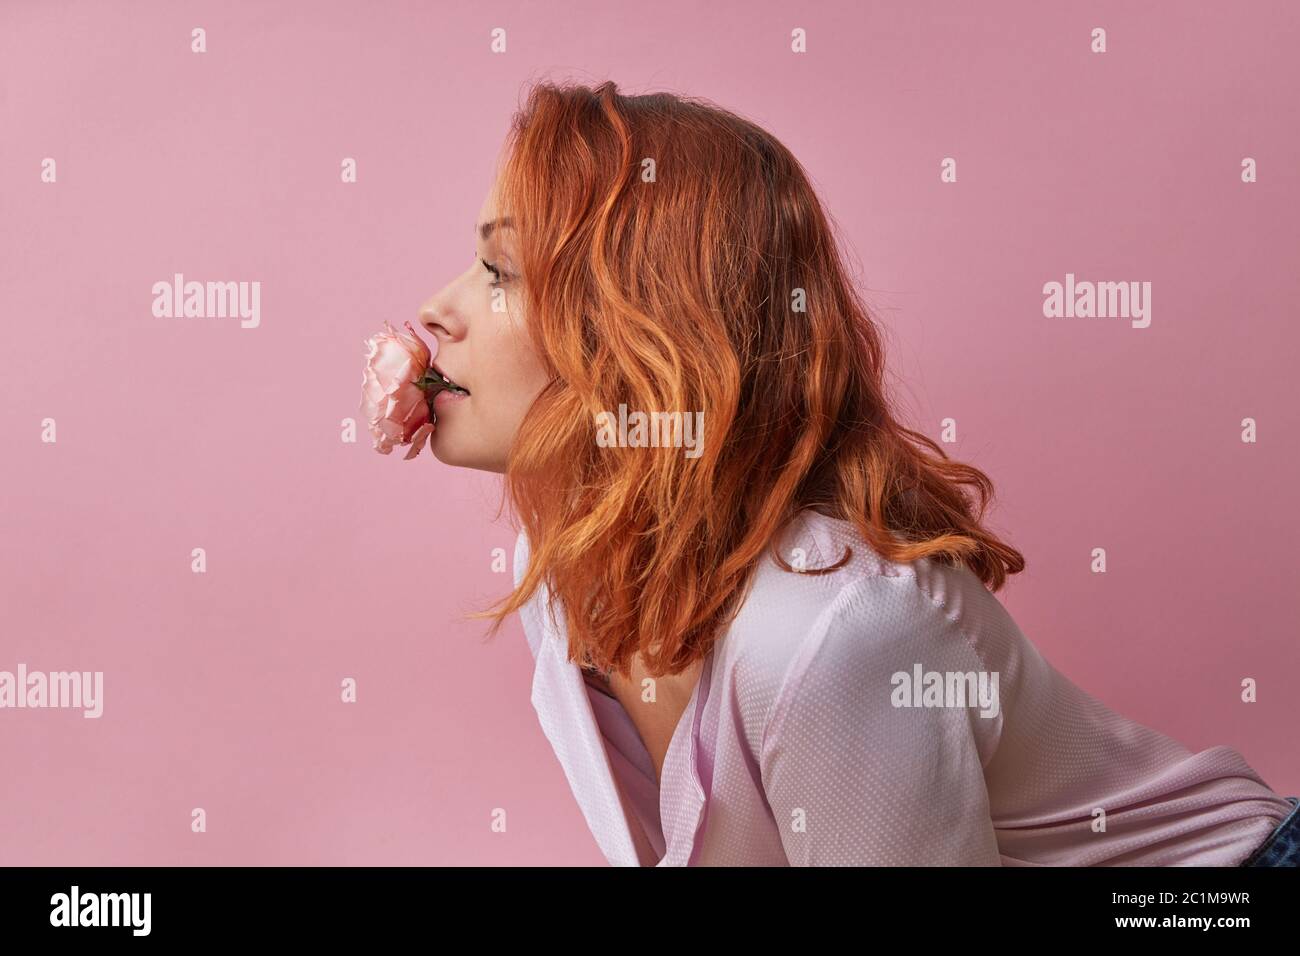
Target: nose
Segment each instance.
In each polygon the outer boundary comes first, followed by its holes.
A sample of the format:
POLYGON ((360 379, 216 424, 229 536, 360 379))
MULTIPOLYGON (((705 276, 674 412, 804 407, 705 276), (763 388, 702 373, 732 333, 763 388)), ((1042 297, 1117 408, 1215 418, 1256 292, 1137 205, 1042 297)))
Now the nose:
POLYGON ((463 334, 463 323, 456 314, 455 305, 455 283, 451 283, 428 299, 420 308, 419 317, 421 325, 443 344, 456 338, 463 334))
POLYGON ((463 307, 467 305, 470 281, 474 274, 473 266, 453 279, 421 305, 419 315, 421 324, 443 344, 463 338, 467 333, 467 315, 463 307))
POLYGON ((436 336, 446 336, 450 334, 445 320, 448 309, 449 299, 445 289, 430 298, 421 305, 419 313, 419 319, 422 326, 436 336))

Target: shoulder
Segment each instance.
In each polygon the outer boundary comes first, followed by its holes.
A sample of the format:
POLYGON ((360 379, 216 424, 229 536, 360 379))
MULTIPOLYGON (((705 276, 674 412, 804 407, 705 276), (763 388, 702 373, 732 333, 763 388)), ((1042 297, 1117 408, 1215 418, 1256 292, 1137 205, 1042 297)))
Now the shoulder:
POLYGON ((787 722, 808 715, 842 715, 843 719, 866 706, 888 705, 895 674, 912 674, 919 663, 925 672, 988 670, 974 633, 997 601, 969 569, 923 559, 905 564, 889 561, 874 550, 850 523, 806 511, 784 534, 780 546, 788 562, 805 554, 810 569, 834 563, 850 548, 853 554, 841 569, 823 576, 786 572, 766 558, 756 571, 752 589, 720 647, 721 680, 731 693, 755 758, 760 758, 771 740, 787 722))

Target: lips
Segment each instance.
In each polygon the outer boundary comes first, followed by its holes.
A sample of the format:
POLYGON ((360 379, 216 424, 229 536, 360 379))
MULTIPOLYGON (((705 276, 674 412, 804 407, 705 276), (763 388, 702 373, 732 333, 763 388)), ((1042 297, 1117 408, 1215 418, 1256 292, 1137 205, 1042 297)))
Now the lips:
POLYGON ((441 370, 436 364, 431 364, 432 370, 442 381, 446 390, 459 394, 470 395, 469 390, 458 384, 441 370))

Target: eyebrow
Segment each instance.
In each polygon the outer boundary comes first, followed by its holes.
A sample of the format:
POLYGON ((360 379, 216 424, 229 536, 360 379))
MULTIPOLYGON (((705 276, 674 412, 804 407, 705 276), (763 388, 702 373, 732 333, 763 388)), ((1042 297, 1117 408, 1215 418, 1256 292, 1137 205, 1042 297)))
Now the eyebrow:
POLYGON ((486 222, 478 226, 477 229, 482 239, 487 240, 496 228, 513 228, 512 220, 508 217, 503 218, 486 222))

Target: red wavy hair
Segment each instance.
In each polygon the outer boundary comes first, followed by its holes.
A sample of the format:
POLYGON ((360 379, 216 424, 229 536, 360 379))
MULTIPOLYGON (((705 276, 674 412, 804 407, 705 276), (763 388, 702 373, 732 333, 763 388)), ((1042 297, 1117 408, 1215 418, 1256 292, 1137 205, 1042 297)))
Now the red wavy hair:
POLYGON ((700 99, 665 94, 623 95, 609 81, 598 86, 537 84, 513 120, 500 179, 499 206, 514 224, 529 335, 555 377, 534 402, 514 440, 503 487, 529 540, 531 558, 519 588, 480 617, 494 617, 493 632, 545 582, 565 614, 572 658, 626 673, 638 650, 649 674, 675 674, 706 653, 738 609, 764 551, 788 572, 794 570, 776 550, 777 533, 799 510, 809 507, 852 522, 871 547, 890 560, 962 561, 994 592, 1025 566, 1023 556, 981 526, 993 485, 982 471, 950 459, 935 441, 898 423, 886 398, 880 333, 851 283, 827 217, 800 163, 779 141, 753 123, 700 99), (681 447, 599 447, 595 417, 622 404, 633 410, 704 412, 703 454, 687 459, 681 447), (968 485, 978 496, 977 509, 962 490, 968 485))

